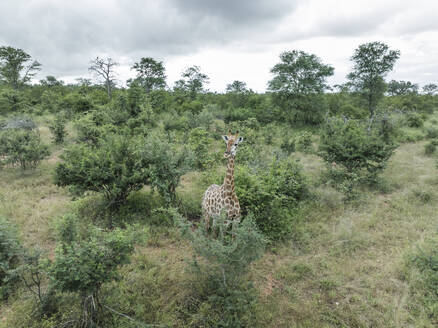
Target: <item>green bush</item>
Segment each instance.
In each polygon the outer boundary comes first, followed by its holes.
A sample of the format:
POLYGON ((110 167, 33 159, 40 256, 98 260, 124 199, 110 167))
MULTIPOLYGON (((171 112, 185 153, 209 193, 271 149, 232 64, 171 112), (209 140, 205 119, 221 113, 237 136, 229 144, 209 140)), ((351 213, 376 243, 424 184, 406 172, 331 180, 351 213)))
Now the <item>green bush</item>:
POLYGON ((99 117, 93 113, 91 113, 81 117, 75 122, 74 126, 77 132, 77 141, 83 143, 87 143, 96 146, 99 142, 100 137, 104 136, 109 133, 116 132, 117 128, 113 125, 104 120, 98 120, 99 117))
POLYGON ((426 155, 430 155, 434 153, 435 153, 436 149, 436 144, 435 146, 434 142, 431 141, 425 145, 425 153, 426 155))
POLYGON ((103 311, 99 293, 102 285, 118 278, 118 267, 129 262, 129 258, 134 249, 134 242, 138 238, 132 229, 124 230, 116 229, 110 232, 105 232, 95 227, 88 227, 84 235, 78 235, 76 225, 77 219, 70 215, 61 219, 61 222, 58 227, 59 242, 55 250, 55 257, 49 266, 48 272, 54 288, 61 292, 70 292, 77 293, 81 296, 83 313, 80 322, 90 324, 90 327, 99 326, 106 321, 103 311))
POLYGON ((147 159, 148 167, 150 173, 149 178, 150 184, 152 188, 156 188, 168 203, 176 204, 176 189, 179 184, 181 176, 188 172, 192 166, 194 160, 193 155, 187 148, 178 148, 174 145, 169 143, 161 136, 157 136, 153 135, 143 141, 145 142, 140 146, 140 150, 142 158, 147 159))
POLYGON ((43 159, 49 155, 48 146, 41 143, 41 139, 39 133, 33 130, 15 129, 9 129, 0 132, 0 158, 0 165, 5 165, 9 164, 14 165, 19 165, 24 170, 28 168, 34 169, 40 162, 43 159))
POLYGON ((288 154, 295 152, 296 146, 296 141, 295 137, 291 137, 287 136, 285 137, 284 137, 280 145, 280 148, 285 152, 288 154))
POLYGON ((213 157, 208 153, 211 147, 212 141, 207 131, 202 128, 196 128, 190 131, 188 143, 190 148, 194 154, 195 167, 201 170, 206 168, 211 165, 213 161, 213 157))
POLYGON ((406 117, 407 125, 410 127, 418 128, 423 126, 424 121, 423 117, 419 114, 414 112, 409 112, 406 117))
POLYGON ((191 306, 185 314, 189 316, 189 320, 194 326, 215 327, 240 327, 249 325, 253 319, 253 314, 256 298, 256 294, 252 284, 245 279, 245 275, 249 270, 250 264, 262 256, 266 242, 265 237, 261 234, 252 218, 248 216, 239 224, 234 225, 231 231, 225 222, 225 218, 218 218, 216 226, 218 230, 217 238, 212 238, 206 233, 204 226, 194 230, 192 225, 179 217, 178 219, 183 235, 190 240, 196 256, 190 263, 190 268, 195 278, 192 282, 191 297, 196 300, 195 305, 191 306))
POLYGON ((0 216, 0 299, 6 299, 13 290, 13 286, 16 282, 18 278, 16 270, 19 264, 20 246, 16 232, 7 220, 0 216))
POLYGON ((108 203, 110 209, 118 209, 120 205, 124 203, 131 192, 140 189, 150 181, 149 161, 143 157, 139 147, 141 143, 141 139, 137 140, 125 136, 113 135, 109 135, 104 139, 99 139, 98 147, 92 148, 86 145, 73 145, 60 156, 63 162, 58 164, 55 171, 55 183, 59 186, 72 186, 80 191, 90 190, 103 193, 108 203))
POLYGON ((6 88, 0 91, 0 114, 4 114, 21 111, 27 107, 26 101, 22 93, 12 89, 6 88))
POLYGON ((54 119, 49 126, 49 128, 52 134, 53 141, 57 144, 61 144, 64 142, 66 134, 66 128, 65 130, 66 121, 63 115, 57 115, 54 119))
POLYGON ((431 126, 431 127, 426 128, 426 137, 430 139, 438 139, 438 128, 436 127, 431 126))
POLYGON ((296 142, 295 140, 297 150, 305 152, 307 152, 311 151, 312 147, 312 134, 306 131, 303 132, 296 136, 296 142))
POLYGON ((352 120, 348 120, 345 122, 341 119, 333 118, 327 122, 321 133, 320 154, 327 165, 329 174, 337 186, 350 185, 345 191, 352 189, 354 185, 361 183, 371 184, 376 183, 380 172, 386 167, 387 163, 395 148, 393 144, 384 142, 383 138, 373 129, 369 129, 362 123, 352 120))
POLYGON ((77 93, 69 93, 61 100, 60 107, 61 108, 72 114, 81 113, 87 112, 93 110, 95 107, 91 98, 88 96, 77 93))

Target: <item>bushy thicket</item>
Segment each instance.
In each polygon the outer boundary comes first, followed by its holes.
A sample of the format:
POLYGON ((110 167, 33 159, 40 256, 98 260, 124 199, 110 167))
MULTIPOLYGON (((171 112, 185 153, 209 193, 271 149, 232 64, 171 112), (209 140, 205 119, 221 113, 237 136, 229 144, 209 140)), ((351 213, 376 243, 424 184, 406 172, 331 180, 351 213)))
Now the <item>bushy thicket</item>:
POLYGON ((108 208, 116 210, 125 203, 128 196, 132 191, 140 190, 144 185, 149 185, 157 190, 169 202, 174 202, 176 198, 176 191, 180 178, 191 166, 193 156, 184 148, 179 148, 168 143, 163 136, 152 135, 148 137, 110 134, 102 138, 97 138, 98 143, 94 147, 83 144, 73 145, 60 157, 64 160, 55 169, 55 183, 60 186, 71 186, 80 192, 88 190, 102 193, 107 201, 108 208))
POLYGON ((141 189, 144 185, 149 183, 150 172, 147 159, 143 157, 139 149, 141 141, 138 139, 133 139, 127 136, 117 135, 109 135, 104 138, 98 140, 98 147, 94 148, 83 144, 73 145, 61 155, 63 162, 58 164, 55 171, 55 183, 60 186, 72 186, 79 191, 84 191, 89 190, 103 193, 107 201, 109 207, 115 209, 125 202, 129 194, 133 191, 141 189))
POLYGON ((8 129, 0 132, 0 166, 10 164, 14 166, 19 165, 24 170, 30 168, 36 168, 40 161, 49 155, 49 151, 48 146, 42 143, 39 133, 35 130, 15 129, 8 129))
POLYGON ((373 184, 377 182, 378 176, 386 166, 388 161, 395 149, 395 145, 391 142, 387 143, 381 135, 376 130, 357 120, 345 120, 334 118, 326 123, 321 133, 321 142, 319 147, 320 155, 327 164, 329 177, 334 183, 336 187, 346 194, 347 197, 351 197, 355 188, 361 184, 373 184))

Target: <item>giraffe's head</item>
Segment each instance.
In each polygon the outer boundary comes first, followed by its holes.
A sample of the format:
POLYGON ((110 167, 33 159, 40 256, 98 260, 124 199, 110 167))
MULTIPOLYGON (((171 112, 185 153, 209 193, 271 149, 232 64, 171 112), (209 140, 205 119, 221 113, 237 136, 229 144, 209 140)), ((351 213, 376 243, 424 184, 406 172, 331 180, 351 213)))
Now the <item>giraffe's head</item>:
POLYGON ((223 135, 222 137, 226 143, 227 147, 225 152, 224 154, 224 158, 229 158, 230 156, 234 157, 236 154, 238 145, 243 141, 243 138, 238 136, 239 132, 237 131, 236 130, 236 134, 233 135, 229 129, 228 135, 223 135))

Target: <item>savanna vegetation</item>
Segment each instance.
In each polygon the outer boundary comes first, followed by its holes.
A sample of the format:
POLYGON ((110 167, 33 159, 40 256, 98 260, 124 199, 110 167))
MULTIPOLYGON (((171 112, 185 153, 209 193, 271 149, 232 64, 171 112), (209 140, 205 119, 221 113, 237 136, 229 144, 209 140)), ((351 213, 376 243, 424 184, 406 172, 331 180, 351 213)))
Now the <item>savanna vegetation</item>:
POLYGON ((113 69, 119 64, 111 58, 94 58, 89 65, 97 80, 78 79, 76 84, 67 84, 50 75, 37 83, 32 79, 43 66, 22 49, 0 46, 0 327, 417 327, 435 327, 438 323, 438 110, 438 85, 431 83, 421 87, 410 81, 386 81, 401 53, 378 41, 360 45, 351 56, 353 67, 344 85, 328 86, 327 79, 335 70, 316 55, 297 50, 282 52, 265 93, 255 93, 242 81, 229 82, 224 94, 207 90, 209 78, 198 65, 186 68, 172 89, 166 83, 165 63, 146 56, 131 66, 136 75, 123 86, 117 85, 113 69), (234 181, 242 216, 241 223, 228 226, 224 215, 216 218, 214 231, 207 232, 201 219, 201 197, 210 184, 221 184, 225 176, 224 144, 221 137, 231 128, 244 138, 237 151, 234 181))

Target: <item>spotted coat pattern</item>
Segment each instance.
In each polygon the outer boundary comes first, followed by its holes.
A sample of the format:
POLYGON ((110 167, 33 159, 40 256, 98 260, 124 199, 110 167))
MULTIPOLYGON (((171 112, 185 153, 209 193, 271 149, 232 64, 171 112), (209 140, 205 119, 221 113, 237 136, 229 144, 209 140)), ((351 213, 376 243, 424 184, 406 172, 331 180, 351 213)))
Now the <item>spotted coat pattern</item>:
POLYGON ((227 143, 227 150, 223 156, 228 158, 226 175, 224 179, 224 183, 221 186, 214 184, 209 187, 204 194, 202 203, 203 217, 205 221, 207 230, 209 229, 211 220, 213 220, 213 227, 215 218, 223 212, 225 213, 228 219, 228 223, 240 221, 240 205, 235 191, 234 178, 234 166, 235 168, 234 157, 238 143, 242 141, 242 138, 237 139, 238 131, 234 137, 229 133, 228 137, 224 135, 224 139, 227 143))

